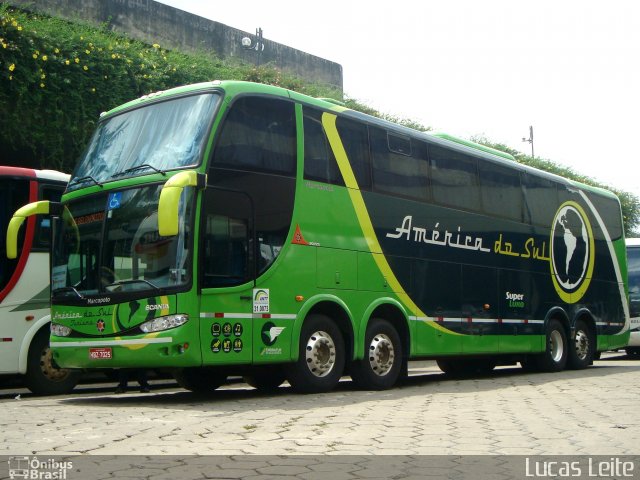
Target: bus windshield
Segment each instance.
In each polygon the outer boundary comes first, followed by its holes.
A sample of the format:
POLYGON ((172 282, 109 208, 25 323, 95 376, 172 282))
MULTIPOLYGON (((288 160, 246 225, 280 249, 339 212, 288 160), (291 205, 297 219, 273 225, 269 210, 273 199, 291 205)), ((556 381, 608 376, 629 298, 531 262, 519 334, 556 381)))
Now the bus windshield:
POLYGON ((158 171, 162 171, 196 165, 200 162, 211 120, 220 98, 218 94, 208 93, 189 96, 151 104, 113 116, 100 123, 74 173, 68 186, 68 191, 112 180, 158 171))
POLYGON ((52 263, 52 288, 53 300, 63 303, 69 301, 74 302, 98 295, 116 297, 120 294, 151 295, 188 286, 191 277, 188 259, 190 248, 187 242, 193 193, 192 189, 185 189, 180 207, 181 224, 179 234, 173 237, 161 237, 158 232, 157 210, 161 185, 154 184, 143 187, 97 195, 68 203, 57 226, 52 263))

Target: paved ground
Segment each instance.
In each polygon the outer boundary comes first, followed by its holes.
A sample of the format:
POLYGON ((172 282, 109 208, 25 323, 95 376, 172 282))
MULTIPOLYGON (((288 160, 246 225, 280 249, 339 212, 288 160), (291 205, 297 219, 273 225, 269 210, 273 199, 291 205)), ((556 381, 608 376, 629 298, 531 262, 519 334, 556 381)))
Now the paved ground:
MULTIPOLYGON (((592 367, 581 371, 567 371, 554 374, 526 373, 518 368, 501 368, 486 377, 459 380, 446 378, 431 361, 410 365, 410 379, 402 387, 382 392, 357 391, 345 380, 335 392, 318 395, 298 395, 283 387, 275 394, 262 394, 241 383, 228 385, 206 398, 178 389, 171 383, 155 381, 152 393, 112 394, 114 384, 81 386, 73 395, 54 397, 35 397, 14 388, 0 389, 0 455, 286 455, 592 455, 620 456, 640 454, 640 362, 618 353, 606 355, 592 367)), ((635 473, 640 478, 639 463, 635 473)))

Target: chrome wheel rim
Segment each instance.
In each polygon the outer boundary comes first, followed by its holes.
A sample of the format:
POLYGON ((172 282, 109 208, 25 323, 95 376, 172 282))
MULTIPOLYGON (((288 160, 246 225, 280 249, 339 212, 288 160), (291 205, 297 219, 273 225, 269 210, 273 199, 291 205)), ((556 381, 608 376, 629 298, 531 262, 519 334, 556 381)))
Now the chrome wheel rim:
POLYGON ((584 330, 580 330, 576 332, 575 339, 575 344, 576 354, 579 359, 583 360, 587 358, 589 350, 589 339, 587 334, 584 330))
POLYGON ((336 362, 336 346, 331 336, 327 333, 323 331, 316 331, 308 339, 306 347, 306 362, 310 372, 317 377, 326 377, 333 369, 336 362))
POLYGON ((562 359, 564 352, 564 345, 562 337, 561 332, 557 330, 551 332, 549 339, 549 349, 551 356, 552 360, 557 363, 562 359))
POLYGON ((390 338, 384 334, 378 334, 373 337, 369 347, 368 356, 371 369, 377 376, 383 376, 389 373, 394 364, 395 358, 395 351, 394 346, 390 338))

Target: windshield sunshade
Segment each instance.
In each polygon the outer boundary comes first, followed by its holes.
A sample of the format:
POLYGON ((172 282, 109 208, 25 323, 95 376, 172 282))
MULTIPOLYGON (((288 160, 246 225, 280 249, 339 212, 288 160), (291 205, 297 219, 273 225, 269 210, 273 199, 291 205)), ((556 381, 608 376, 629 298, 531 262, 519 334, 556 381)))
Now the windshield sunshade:
POLYGON ((201 94, 155 103, 114 116, 99 124, 84 155, 74 173, 68 187, 69 191, 93 184, 101 184, 107 181, 154 171, 159 172, 199 164, 204 149, 210 122, 220 97, 216 94, 201 94))

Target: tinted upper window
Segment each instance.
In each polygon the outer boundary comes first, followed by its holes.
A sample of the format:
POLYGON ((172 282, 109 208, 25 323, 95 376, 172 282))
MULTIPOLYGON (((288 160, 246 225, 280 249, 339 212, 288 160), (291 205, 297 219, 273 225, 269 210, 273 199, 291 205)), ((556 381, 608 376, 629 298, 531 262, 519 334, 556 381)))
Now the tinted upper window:
POLYGON ((590 194, 589 197, 603 220, 609 235, 612 240, 616 240, 622 237, 623 231, 622 216, 619 203, 614 199, 597 195, 590 194))
POLYGON ((426 157, 426 145, 410 138, 393 134, 378 128, 370 127, 370 132, 373 172, 373 180, 375 189, 380 191, 425 201, 428 197, 428 165, 426 157))
POLYGON ((344 181, 340 172, 334 155, 323 128, 321 119, 322 115, 321 111, 305 107, 304 112, 304 149, 305 153, 304 170, 304 178, 307 179, 333 184, 344 185, 344 181))
POLYGON ((479 164, 479 174, 483 207, 485 212, 490 215, 494 215, 518 221, 523 221, 523 197, 521 188, 519 171, 487 161, 481 161, 479 164))
POLYGON ((456 208, 460 208, 475 211, 479 210, 481 205, 477 174, 477 158, 453 150, 449 150, 432 144, 429 148, 431 167, 433 197, 436 202, 456 208))
POLYGON ((296 157, 296 129, 294 103, 285 100, 263 97, 242 97, 235 101, 223 122, 222 130, 214 153, 213 166, 235 169, 268 172, 287 175, 295 175, 296 157))
POLYGON ((551 180, 526 173, 522 174, 522 182, 526 195, 526 211, 532 224, 550 227, 558 207, 558 196, 556 183, 551 180))
POLYGON ((357 182, 360 189, 370 189, 371 185, 371 180, 369 162, 369 144, 367 126, 362 124, 357 123, 339 116, 336 123, 337 129, 357 182))

